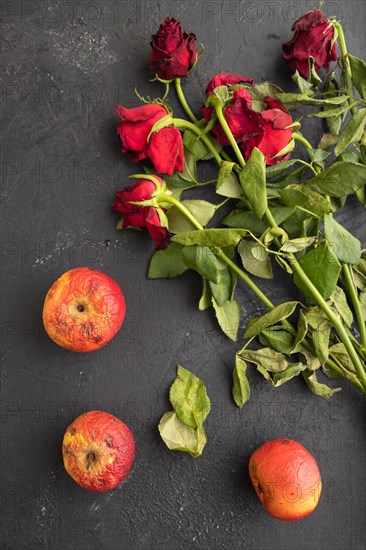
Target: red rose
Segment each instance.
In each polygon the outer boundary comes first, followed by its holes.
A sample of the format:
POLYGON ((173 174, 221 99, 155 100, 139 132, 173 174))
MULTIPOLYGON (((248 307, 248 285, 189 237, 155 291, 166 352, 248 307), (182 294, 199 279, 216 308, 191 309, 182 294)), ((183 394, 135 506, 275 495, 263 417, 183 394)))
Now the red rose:
POLYGON ((253 85, 253 79, 249 77, 245 77, 237 74, 229 73, 219 73, 212 78, 207 86, 206 91, 206 95, 210 95, 210 94, 214 93, 214 89, 221 86, 226 86, 230 88, 231 86, 239 84, 246 84, 253 85))
POLYGON ((156 170, 161 173, 172 175, 175 170, 182 172, 184 169, 184 149, 181 135, 178 129, 171 127, 166 127, 152 134, 148 142, 148 137, 150 132, 156 122, 168 114, 168 112, 165 107, 159 104, 146 104, 139 107, 130 109, 119 106, 116 109, 118 115, 122 121, 117 130, 122 142, 122 151, 131 153, 130 157, 132 162, 136 162, 142 159, 150 158, 156 170))
POLYGON ((265 157, 267 165, 271 165, 288 160, 290 156, 290 152, 283 156, 275 158, 277 154, 287 146, 292 141, 292 128, 288 128, 294 121, 282 104, 272 98, 268 97, 265 100, 268 108, 262 111, 260 115, 263 123, 263 134, 243 143, 242 148, 246 161, 249 157, 255 146, 262 152, 265 157))
MULTIPOLYGON (((154 241, 157 249, 166 248, 169 244, 170 234, 167 228, 162 225, 156 208, 149 206, 142 206, 130 203, 133 202, 139 202, 150 199, 157 191, 157 186, 150 180, 146 179, 136 179, 133 183, 122 191, 116 193, 117 198, 113 204, 113 208, 123 214, 122 228, 132 227, 139 228, 146 228, 154 241)), ((154 176, 163 187, 163 180, 157 176, 154 176)))
POLYGON ((151 59, 152 67, 158 76, 164 80, 171 80, 175 78, 187 77, 188 73, 196 61, 198 56, 195 44, 196 36, 192 33, 188 34, 182 30, 180 22, 172 18, 166 18, 159 28, 157 34, 153 35, 151 43, 152 51, 151 59))
POLYGON ((286 53, 282 57, 287 61, 292 71, 298 70, 303 77, 308 78, 309 74, 309 68, 308 61, 309 57, 313 57, 316 71, 323 67, 328 71, 330 62, 337 60, 337 51, 336 42, 332 46, 332 42, 334 35, 334 30, 332 26, 327 29, 329 23, 324 13, 320 10, 314 10, 300 17, 293 25, 291 30, 295 31, 294 37, 288 42, 281 46, 286 53))
MULTIPOLYGON (((224 116, 237 143, 243 142, 255 137, 260 137, 263 133, 263 123, 260 114, 256 113, 252 108, 252 99, 248 91, 244 87, 234 91, 232 99, 229 104, 224 109, 224 116)), ((229 145, 230 143, 223 130, 219 122, 211 130, 219 144, 224 145, 229 145)), ((203 107, 201 110, 207 123, 211 120, 212 114, 215 110, 211 107, 203 107)))

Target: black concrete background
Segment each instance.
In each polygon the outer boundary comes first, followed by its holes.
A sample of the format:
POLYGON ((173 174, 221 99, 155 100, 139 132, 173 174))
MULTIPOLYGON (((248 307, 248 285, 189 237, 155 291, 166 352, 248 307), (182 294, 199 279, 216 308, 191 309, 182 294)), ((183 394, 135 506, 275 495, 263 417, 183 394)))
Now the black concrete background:
MULTIPOLYGON (((188 32, 194 32, 207 49, 184 89, 194 110, 203 102, 203 88, 217 71, 231 71, 253 76, 257 81, 268 79, 293 90, 288 70, 280 58, 281 43, 291 37, 290 25, 298 16, 315 6, 316 1, 203 1, 42 1, 1 1, 2 155, 2 324, 1 463, 2 549, 129 549, 136 550, 214 548, 326 550, 362 549, 365 539, 365 400, 348 385, 329 402, 313 396, 298 379, 275 391, 251 369, 252 399, 241 412, 231 400, 231 376, 236 345, 221 336, 211 311, 199 313, 196 306, 201 291, 198 277, 190 273, 171 281, 147 281, 145 276, 153 246, 147 235, 115 231, 116 214, 110 210, 114 191, 123 187, 136 168, 122 158, 116 132, 115 105, 138 106, 134 90, 153 97, 161 94, 160 86, 149 82, 149 37, 167 15, 180 19, 188 32), (103 269, 120 283, 127 301, 126 321, 117 337, 105 349, 89 354, 77 354, 60 349, 48 339, 41 325, 42 302, 49 287, 65 270, 82 265, 103 269), (97 494, 81 490, 64 471, 60 452, 63 432, 75 416, 97 407, 121 417, 134 431, 137 448, 136 463, 128 480, 112 493, 97 494), (252 451, 266 440, 285 436, 299 440, 316 456, 325 484, 318 509, 303 521, 288 524, 272 519, 263 510, 248 480, 247 464, 252 451), (181 453, 168 452, 157 432, 158 419, 169 407, 167 396, 178 362, 204 379, 213 407, 207 422, 208 442, 203 457, 195 460, 181 453)), ((351 52, 365 58, 365 3, 349 0, 324 3, 327 13, 343 20, 351 52)), ((251 316, 265 310, 240 283, 237 294, 241 304, 242 329, 251 316)), ((350 200, 341 220, 364 240, 363 210, 350 200)), ((284 276, 263 286, 275 303, 297 295, 284 276)), ((308 129, 307 136, 315 142, 320 129, 308 129)))

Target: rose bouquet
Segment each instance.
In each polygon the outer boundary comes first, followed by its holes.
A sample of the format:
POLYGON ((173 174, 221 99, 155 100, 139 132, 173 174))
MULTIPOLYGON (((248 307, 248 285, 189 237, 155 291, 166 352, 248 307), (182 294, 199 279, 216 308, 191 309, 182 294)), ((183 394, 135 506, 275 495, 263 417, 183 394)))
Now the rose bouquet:
POLYGON ((366 258, 359 240, 333 217, 334 212, 345 207, 346 197, 354 193, 365 207, 366 159, 366 63, 348 52, 342 25, 319 10, 312 10, 293 24, 294 37, 283 45, 284 55, 300 92, 288 94, 271 82, 256 83, 248 76, 223 72, 216 75, 208 82, 205 92, 206 99, 200 113, 193 114, 183 93, 180 80, 189 76, 199 59, 195 35, 186 33, 175 19, 167 18, 152 39, 151 67, 166 91, 161 99, 145 100, 136 108, 117 107, 122 148, 133 163, 143 161, 143 173, 135 174, 133 184, 116 193, 114 208, 122 214, 117 229, 146 227, 156 246, 148 272, 148 278, 172 278, 192 269, 202 276, 202 295, 199 302, 200 311, 213 306, 219 326, 230 339, 237 340, 241 310, 234 295, 238 276, 268 309, 267 313, 250 321, 245 332, 246 344, 237 354, 233 374, 233 397, 238 406, 242 406, 251 394, 246 373, 248 363, 253 364, 269 383, 276 387, 301 374, 314 394, 329 397, 341 388, 331 388, 317 378, 320 371, 328 378, 345 379, 366 394, 366 258), (279 265, 302 293, 303 300, 273 304, 260 288, 260 278, 273 279, 272 262, 279 265), (300 132, 302 116, 314 118, 327 127, 319 144, 314 145, 300 132), (184 199, 184 191, 205 185, 213 185, 221 202, 184 199), (197 162, 217 163, 217 179, 205 182, 197 181, 197 162), (169 104, 170 87, 174 87, 187 119, 175 117, 169 104), (225 203, 233 207, 218 226, 213 226, 213 217, 225 203), (298 151, 298 147, 306 149, 306 161, 298 151), (256 338, 261 346, 249 347, 256 338), (313 109, 305 115, 304 107, 313 109))

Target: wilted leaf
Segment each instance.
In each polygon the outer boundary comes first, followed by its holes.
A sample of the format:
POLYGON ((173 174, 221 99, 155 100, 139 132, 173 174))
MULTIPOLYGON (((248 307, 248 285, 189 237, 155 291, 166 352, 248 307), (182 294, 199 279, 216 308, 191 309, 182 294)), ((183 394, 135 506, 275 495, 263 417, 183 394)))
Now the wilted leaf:
POLYGON ((260 343, 265 346, 269 346, 278 351, 285 354, 289 354, 293 348, 294 342, 294 338, 291 334, 284 330, 279 330, 278 327, 264 329, 259 336, 260 343))
POLYGON ((247 349, 243 349, 237 354, 245 360, 260 366, 267 371, 275 373, 284 371, 289 365, 288 361, 286 360, 284 355, 270 348, 266 347, 255 351, 247 349))
POLYGON ((245 269, 250 273, 258 277, 269 279, 273 279, 273 274, 271 260, 267 251, 261 245, 256 242, 245 239, 242 239, 239 244, 238 251, 245 269))
POLYGON ((220 328, 229 338, 235 342, 237 339, 237 335, 239 327, 240 317, 240 308, 238 303, 235 299, 226 302, 221 306, 218 305, 214 298, 212 302, 220 328))
MULTIPOLYGON (((310 280, 320 293, 325 300, 329 299, 336 286, 339 276, 341 270, 341 266, 336 257, 328 245, 325 244, 311 250, 304 255, 299 261, 300 266, 310 280)), ((312 295, 301 279, 299 275, 294 272, 294 281, 296 285, 304 294, 310 302, 314 299, 312 295)))
POLYGON ((242 194, 240 185, 237 177, 233 170, 235 163, 226 161, 222 161, 220 167, 216 187, 216 192, 220 195, 227 197, 240 199, 242 194))
POLYGON ((295 253, 300 252, 304 250, 310 246, 315 242, 317 238, 315 237, 305 237, 301 238, 293 239, 285 242, 280 249, 281 252, 290 253, 295 253))
POLYGON ((174 411, 170 411, 165 413, 161 419, 158 427, 160 435, 167 446, 170 450, 174 450, 188 452, 191 456, 195 458, 201 455, 207 441, 207 438, 203 427, 199 428, 200 429, 190 427, 182 422, 174 411))
POLYGON ((348 58, 350 62, 352 74, 352 80, 354 85, 362 98, 366 101, 366 65, 365 61, 355 56, 348 53, 348 58))
POLYGON ((182 233, 173 237, 171 241, 188 246, 192 245, 196 245, 222 248, 233 245, 237 245, 241 238, 248 234, 247 230, 243 229, 208 229, 204 230, 199 230, 182 233))
POLYGON ((313 331, 312 337, 317 357, 318 357, 322 365, 325 363, 328 358, 329 354, 329 346, 330 332, 330 328, 323 330, 317 330, 313 331))
POLYGON ((323 397, 328 399, 343 388, 331 388, 324 384, 318 382, 316 373, 309 370, 303 371, 303 376, 310 390, 315 394, 323 397))
POLYGON ((300 310, 298 322, 297 327, 297 332, 293 347, 291 351, 292 353, 297 351, 298 350, 298 346, 302 343, 308 331, 308 323, 306 317, 303 312, 304 311, 300 310))
POLYGON ((173 278, 178 276, 185 272, 188 268, 182 258, 182 246, 178 244, 172 243, 165 249, 156 251, 151 258, 147 277, 150 279, 165 278, 173 278))
POLYGON ((170 389, 169 397, 175 411, 180 420, 185 424, 192 427, 201 427, 210 411, 211 406, 204 383, 196 376, 182 367, 178 365, 177 376, 170 389))
POLYGON ((342 197, 347 196, 357 191, 366 184, 366 166, 362 164, 351 162, 343 162, 342 161, 333 163, 318 175, 304 182, 304 184, 319 193, 333 197, 342 197))
MULTIPOLYGON (((188 211, 192 214, 201 225, 204 226, 211 220, 215 213, 215 205, 209 202, 202 200, 184 200, 180 203, 186 207, 188 211)), ((169 231, 176 234, 194 230, 195 228, 194 224, 176 207, 174 206, 167 211, 167 216, 169 224, 169 231)))
POLYGON ((287 382, 299 374, 299 373, 304 371, 307 367, 301 363, 295 364, 290 364, 288 368, 284 371, 280 373, 273 374, 272 379, 272 383, 274 387, 278 387, 287 382))
POLYGON ((204 278, 201 280, 203 281, 203 285, 202 294, 199 303, 199 311, 203 311, 212 305, 212 295, 208 281, 204 278))
POLYGON ((245 338, 251 338, 259 335, 264 329, 281 321, 288 318, 294 311, 296 307, 299 302, 295 301, 290 302, 286 302, 279 305, 262 316, 254 318, 249 322, 246 331, 244 335, 245 338))
POLYGON ((332 217, 328 215, 324 215, 324 230, 325 236, 328 242, 339 261, 356 265, 359 263, 361 256, 361 242, 355 237, 344 227, 340 224, 332 217))
POLYGON ((227 267, 214 253, 208 246, 188 246, 183 248, 182 253, 182 257, 185 264, 190 268, 200 273, 202 277, 216 283, 220 282, 221 271, 227 267))
POLYGON ((235 367, 233 373, 233 388, 232 390, 233 398, 237 406, 241 408, 250 397, 250 387, 248 379, 246 374, 247 366, 244 360, 237 355, 236 354, 235 367))
POLYGON ((241 187, 245 196, 249 202, 253 211, 259 220, 262 218, 267 208, 266 178, 265 159, 263 153, 256 148, 254 148, 246 165, 241 170, 239 176, 241 187))
POLYGON ((341 318, 348 327, 351 327, 353 320, 353 315, 351 310, 348 304, 346 295, 342 288, 337 285, 330 298, 332 301, 341 318))
POLYGON ((346 125, 342 132, 339 140, 335 148, 335 155, 338 156, 351 144, 359 142, 361 139, 365 128, 366 120, 366 108, 362 108, 364 109, 359 110, 354 114, 352 116, 346 125))

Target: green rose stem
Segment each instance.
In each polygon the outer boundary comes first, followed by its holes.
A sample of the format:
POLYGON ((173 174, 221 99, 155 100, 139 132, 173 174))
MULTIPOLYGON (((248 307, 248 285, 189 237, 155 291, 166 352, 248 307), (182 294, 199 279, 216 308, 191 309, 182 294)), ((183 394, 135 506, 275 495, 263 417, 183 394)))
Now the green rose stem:
MULTIPOLYGON (((213 250, 215 254, 231 268, 249 287, 268 308, 272 310, 275 306, 245 272, 238 267, 220 248, 216 247, 213 250)), ((163 194, 155 197, 154 200, 154 206, 157 207, 161 204, 170 203, 182 212, 189 221, 199 230, 204 230, 203 226, 202 226, 182 203, 170 195, 163 194)), ((334 361, 332 359, 328 358, 326 362, 329 367, 342 377, 346 379, 362 392, 366 394, 366 391, 356 376, 346 371, 334 361)), ((281 323, 293 336, 296 336, 297 330, 286 320, 281 323)), ((304 339, 303 344, 311 353, 315 354, 314 350, 310 343, 305 340, 304 339)))
POLYGON ((203 134, 201 130, 194 124, 190 122, 183 119, 178 118, 174 118, 173 123, 176 128, 183 129, 187 129, 195 133, 201 140, 205 145, 210 152, 211 152, 219 166, 220 166, 222 160, 219 154, 210 140, 207 135, 203 134))
POLYGON ((188 104, 184 95, 181 85, 181 79, 179 78, 175 78, 174 83, 175 81, 175 86, 178 97, 183 108, 185 112, 191 121, 195 124, 199 121, 198 120, 193 113, 188 104))
MULTIPOLYGON (((350 338, 341 321, 340 322, 318 290, 310 280, 293 254, 290 254, 291 269, 301 280, 332 323, 345 347, 356 370, 359 379, 366 393, 366 373, 358 355, 352 343, 350 338)), ((237 144, 229 126, 227 123, 223 113, 223 106, 222 102, 218 102, 215 108, 219 121, 226 135, 236 154, 241 167, 245 167, 245 161, 237 144)), ((277 228, 278 226, 272 215, 269 208, 267 207, 265 215, 270 226, 277 228)), ((295 133, 295 137, 305 145, 311 148, 310 144, 302 135, 295 133)))
MULTIPOLYGON (((348 56, 348 51, 344 33, 342 26, 339 22, 335 22, 334 27, 338 33, 338 39, 342 54, 343 66, 344 70, 343 73, 345 77, 345 85, 347 94, 351 97, 348 101, 351 106, 352 102, 352 98, 354 95, 353 79, 352 74, 351 67, 348 56)), ((364 164, 366 164, 366 147, 361 143, 360 147, 362 162, 364 164)), ((353 105, 350 110, 354 116, 358 111, 357 107, 353 105)))

